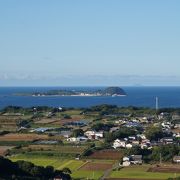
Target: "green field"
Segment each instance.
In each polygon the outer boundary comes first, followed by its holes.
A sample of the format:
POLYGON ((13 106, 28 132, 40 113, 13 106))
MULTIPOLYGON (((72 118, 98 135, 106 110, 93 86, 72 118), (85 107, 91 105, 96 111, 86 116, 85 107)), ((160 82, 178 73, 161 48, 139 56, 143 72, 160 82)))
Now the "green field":
POLYGON ((72 178, 75 179, 91 179, 96 180, 100 179, 101 175, 102 177, 104 172, 102 171, 86 171, 78 170, 80 171, 76 171, 72 174, 72 178))
MULTIPOLYGON (((73 179, 83 179, 87 178, 92 179, 98 179, 103 175, 103 171, 93 171, 79 170, 81 167, 87 163, 87 161, 78 160, 72 159, 59 159, 55 157, 36 156, 24 155, 20 154, 22 155, 18 155, 10 157, 9 159, 13 161, 23 160, 28 161, 40 166, 44 166, 44 167, 49 165, 54 167, 56 169, 60 170, 66 167, 70 169, 72 172, 71 177, 72 175, 73 179)), ((103 164, 103 161, 102 162, 103 164)))
POLYGON ((171 173, 167 173, 151 172, 147 172, 147 171, 150 166, 137 166, 133 167, 127 167, 120 169, 122 170, 116 171, 112 171, 110 175, 110 178, 126 178, 135 179, 133 178, 142 179, 167 179, 171 177, 172 178, 177 177, 175 176, 180 176, 180 172, 179 174, 171 173))
MULTIPOLYGON (((28 161, 40 166, 48 166, 48 165, 52 166, 56 169, 60 170, 66 167, 70 169, 72 172, 71 176, 75 179, 87 179, 85 178, 97 180, 95 179, 100 179, 101 176, 103 176, 103 171, 82 170, 81 167, 87 163, 87 161, 63 158, 51 157, 44 156, 24 155, 23 154, 19 155, 13 156, 9 158, 13 161, 23 160, 28 161)), ((152 166, 148 165, 143 165, 141 166, 137 166, 125 167, 119 170, 113 171, 111 173, 109 177, 110 178, 124 178, 135 179, 133 178, 142 179, 167 179, 171 177, 172 178, 180 176, 180 173, 174 174, 176 173, 167 173, 151 172, 147 172, 147 170, 152 166)), ((112 163, 112 161, 93 160, 92 162, 95 163, 112 163)))
POLYGON ((65 168, 63 167, 67 167, 71 169, 71 171, 75 171, 76 170, 84 164, 86 163, 85 161, 77 160, 65 159, 54 157, 48 157, 38 156, 16 155, 17 156, 13 156, 9 158, 10 160, 14 161, 23 160, 28 161, 40 166, 44 166, 44 167, 49 165, 55 167, 53 168, 60 169, 58 170, 65 168))

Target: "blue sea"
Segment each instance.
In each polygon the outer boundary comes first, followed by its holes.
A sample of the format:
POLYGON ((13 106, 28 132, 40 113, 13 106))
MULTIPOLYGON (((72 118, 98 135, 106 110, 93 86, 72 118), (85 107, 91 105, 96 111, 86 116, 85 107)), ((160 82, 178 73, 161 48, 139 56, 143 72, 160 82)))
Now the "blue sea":
POLYGON ((122 87, 127 94, 127 96, 117 97, 84 97, 62 96, 49 96, 43 97, 21 96, 16 96, 15 93, 39 92, 45 92, 49 90, 65 89, 76 90, 95 90, 103 88, 101 87, 0 87, 0 109, 10 105, 13 106, 20 106, 24 107, 41 106, 64 107, 88 107, 96 105, 104 104, 108 104, 122 106, 127 106, 148 107, 155 108, 155 98, 158 97, 159 99, 159 108, 170 107, 180 107, 180 87, 141 87, 122 87))

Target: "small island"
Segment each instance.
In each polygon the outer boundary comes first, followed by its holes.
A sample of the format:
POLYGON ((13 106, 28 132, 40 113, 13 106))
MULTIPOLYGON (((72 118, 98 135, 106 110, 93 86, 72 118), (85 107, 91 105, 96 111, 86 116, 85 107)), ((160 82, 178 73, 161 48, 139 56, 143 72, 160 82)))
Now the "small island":
POLYGON ((36 92, 25 94, 27 93, 20 93, 15 95, 34 96, 113 96, 111 97, 120 96, 126 96, 126 93, 122 88, 118 87, 108 87, 104 89, 94 90, 95 91, 86 90, 88 91, 80 90, 65 90, 67 89, 61 90, 50 90, 46 92, 36 92))

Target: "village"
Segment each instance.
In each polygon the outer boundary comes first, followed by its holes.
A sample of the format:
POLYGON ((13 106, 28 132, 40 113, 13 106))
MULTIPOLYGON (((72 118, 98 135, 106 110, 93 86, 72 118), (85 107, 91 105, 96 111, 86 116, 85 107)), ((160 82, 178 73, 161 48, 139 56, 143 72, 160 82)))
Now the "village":
POLYGON ((0 136, 0 151, 1 155, 14 161, 23 160, 29 160, 40 165, 48 165, 51 161, 44 163, 46 158, 51 158, 55 168, 61 169, 65 167, 63 161, 70 163, 66 166, 71 169, 73 177, 81 177, 80 173, 90 172, 94 171, 97 175, 97 179, 104 176, 104 172, 108 170, 111 172, 105 177, 113 177, 117 173, 119 168, 128 167, 150 166, 149 169, 154 168, 161 173, 163 164, 171 164, 174 166, 168 165, 164 171, 178 173, 180 162, 180 148, 179 144, 180 140, 180 121, 179 109, 164 109, 157 111, 153 109, 146 108, 128 107, 127 108, 108 105, 101 105, 89 108, 77 109, 73 109, 42 107, 23 108, 19 107, 7 107, 1 111, 0 120, 1 135, 0 136), (79 164, 73 169, 71 164, 79 164), (58 165, 61 160, 62 164, 58 165), (55 163, 59 159, 58 164, 55 163), (155 165, 159 165, 158 169, 155 165))

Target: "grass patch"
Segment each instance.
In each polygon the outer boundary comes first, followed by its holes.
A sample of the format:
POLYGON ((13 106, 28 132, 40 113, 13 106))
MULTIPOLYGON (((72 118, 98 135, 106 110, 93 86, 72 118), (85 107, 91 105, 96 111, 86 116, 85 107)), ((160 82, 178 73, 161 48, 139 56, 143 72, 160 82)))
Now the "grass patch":
POLYGON ((103 171, 84 171, 80 170, 78 171, 74 171, 76 172, 72 173, 72 178, 75 179, 91 179, 96 180, 100 179, 101 176, 103 176, 103 171))

